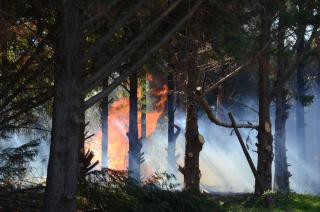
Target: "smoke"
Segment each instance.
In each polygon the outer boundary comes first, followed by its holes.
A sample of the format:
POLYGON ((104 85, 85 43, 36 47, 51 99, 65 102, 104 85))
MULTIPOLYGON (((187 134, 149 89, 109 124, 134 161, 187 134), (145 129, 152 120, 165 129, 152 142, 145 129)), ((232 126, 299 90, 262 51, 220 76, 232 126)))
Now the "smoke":
POLYGON ((315 102, 309 106, 305 108, 306 137, 306 158, 300 158, 299 150, 303 144, 297 140, 296 133, 296 121, 295 106, 290 111, 289 118, 287 122, 287 128, 286 132, 287 140, 287 150, 288 162, 290 165, 289 170, 293 176, 290 179, 290 185, 293 190, 299 193, 303 193, 320 194, 320 141, 319 134, 320 136, 318 119, 317 117, 319 112, 317 104, 315 102))
MULTIPOLYGON (((205 143, 200 154, 201 186, 204 189, 215 192, 253 192, 254 188, 254 178, 240 145, 232 130, 217 126, 208 120, 207 116, 200 112, 198 122, 200 134, 205 137, 205 143)), ((294 107, 290 111, 290 116, 287 122, 286 132, 287 142, 287 154, 289 166, 289 170, 292 175, 290 179, 290 188, 295 192, 301 193, 316 194, 320 194, 320 172, 319 149, 320 151, 319 137, 317 137, 317 120, 315 116, 317 107, 313 104, 306 108, 306 120, 307 150, 308 160, 301 159, 298 153, 299 144, 296 140, 295 121, 294 107)), ((159 121, 157 129, 151 136, 147 142, 143 147, 146 161, 142 166, 142 174, 146 177, 156 171, 164 171, 168 170, 167 155, 167 120, 164 116, 161 121, 159 121)), ((186 116, 184 112, 176 111, 175 123, 183 129, 177 140, 176 154, 179 155, 177 163, 183 166, 184 162, 184 152, 185 144, 184 133, 186 116)), ((256 166, 257 156, 255 144, 257 141, 257 132, 244 129, 239 130, 246 141, 252 159, 256 166)), ((251 111, 246 113, 238 113, 233 111, 237 121, 253 120, 257 120, 257 115, 251 111)), ((183 186, 183 177, 181 173, 175 173, 179 183, 183 186)), ((258 106, 253 100, 249 101, 251 109, 258 106)))
MULTIPOLYGON (((209 121, 205 114, 199 111, 199 118, 198 122, 200 134, 204 137, 205 143, 200 154, 201 184, 201 188, 215 192, 253 192, 254 188, 254 178, 238 141, 232 130, 217 126, 209 121)), ((299 193, 320 194, 320 157, 319 126, 317 117, 318 111, 316 102, 307 107, 305 115, 306 121, 307 160, 303 160, 298 153, 301 144, 296 140, 295 109, 294 107, 290 109, 289 118, 287 122, 286 129, 287 154, 289 166, 289 170, 292 175, 290 179, 290 188, 294 191, 299 193)), ((142 151, 144 155, 145 162, 141 166, 141 171, 142 177, 148 177, 157 171, 162 172, 173 169, 168 169, 167 156, 168 137, 167 136, 167 124, 168 122, 165 111, 157 123, 156 129, 149 137, 143 145, 142 151)), ((30 174, 30 179, 33 177, 38 182, 43 181, 46 175, 48 157, 49 153, 49 137, 43 138, 36 133, 29 135, 22 132, 17 134, 13 134, 10 140, 0 142, 1 149, 8 147, 17 147, 35 138, 41 138, 41 144, 39 147, 39 153, 35 161, 31 162, 32 170, 30 174)), ((86 121, 90 123, 87 128, 89 134, 94 133, 98 136, 97 143, 92 140, 87 142, 89 148, 95 152, 97 161, 101 159, 101 140, 99 136, 99 131, 101 127, 99 106, 95 106, 86 112, 86 121)), ((179 165, 184 166, 184 155, 185 141, 184 137, 186 121, 186 114, 182 110, 177 110, 175 114, 175 123, 181 128, 181 132, 177 139, 176 154, 178 157, 177 161, 179 165)), ((258 120, 257 114, 248 108, 242 109, 233 107, 225 109, 225 112, 232 111, 235 117, 237 122, 241 122, 258 120)), ((249 148, 249 152, 254 162, 258 161, 255 144, 257 140, 255 131, 241 129, 240 131, 249 148)), ((257 111, 257 101, 252 98, 245 100, 246 104, 257 111)), ((128 150, 128 145, 118 147, 119 154, 126 158, 128 150), (121 150, 124 154, 120 154, 121 150)), ((177 171, 175 174, 179 183, 183 186, 183 175, 177 171)), ((114 121, 115 126, 124 127, 121 122, 114 121)), ((273 107, 271 105, 272 123, 274 123, 274 114, 273 107)), ((115 161, 120 159, 110 157, 109 162, 115 161)), ((120 136, 125 136, 126 130, 122 130, 120 136)), ((125 168, 125 163, 121 165, 125 168)), ((101 168, 98 164, 98 169, 101 168)))
MULTIPOLYGON (((198 123, 200 133, 205 139, 205 143, 200 154, 201 186, 204 189, 215 192, 253 192, 254 188, 254 178, 237 138, 232 130, 217 126, 208 120, 207 116, 200 111, 198 123)), ((315 115, 317 112, 317 105, 314 103, 306 108, 306 130, 307 150, 308 160, 301 159, 298 153, 301 147, 298 141, 296 141, 295 112, 295 107, 290 109, 286 129, 287 154, 289 166, 289 170, 292 175, 290 179, 290 188, 294 191, 299 193, 320 194, 320 144, 318 134, 318 121, 315 115)), ((168 139, 167 132, 167 125, 168 121, 165 111, 157 122, 156 129, 143 145, 142 151, 144 155, 145 162, 141 166, 141 171, 142 177, 147 177, 151 175, 155 172, 164 172, 168 170, 177 170, 177 167, 168 167, 167 154, 168 139)), ((241 98, 243 105, 235 105, 232 107, 223 109, 225 113, 232 111, 238 123, 249 121, 255 125, 258 120, 258 114, 254 111, 258 111, 258 103, 255 97, 245 96, 241 98)), ((181 132, 177 139, 176 153, 178 165, 184 166, 184 154, 185 144, 184 131, 186 123, 186 114, 180 110, 175 111, 175 123, 181 128, 181 132)), ((257 161, 257 156, 255 143, 257 142, 257 132, 244 129, 240 129, 241 134, 246 143, 255 166, 257 161)), ((91 131, 98 134, 100 126, 95 124, 100 121, 99 114, 99 110, 95 109, 95 112, 87 114, 92 126, 91 131)), ((125 160, 128 149, 128 144, 117 148, 118 154, 122 155, 121 161, 125 160)), ((99 138, 91 147, 100 157, 101 147, 99 138)), ((181 189, 183 185, 183 175, 177 171, 175 174, 181 189)), ((273 131, 274 134, 274 105, 270 105, 273 131)), ((120 158, 109 157, 109 161, 118 160, 120 158)), ((123 130, 119 136, 125 136, 126 130, 123 130)), ((118 125, 124 127, 119 121, 118 125)), ((151 95, 147 98, 153 98, 151 95)), ((121 167, 125 168, 125 164, 121 167)))
MULTIPOLYGON (((200 154, 200 168, 202 176, 201 181, 201 187, 207 190, 218 192, 246 192, 253 191, 254 179, 243 153, 240 145, 235 135, 230 135, 232 129, 227 129, 219 127, 209 121, 206 116, 201 116, 198 121, 199 129, 200 134, 205 138, 205 143, 200 154)), ((146 177, 156 171, 164 171, 168 170, 167 151, 167 126, 166 117, 157 125, 161 125, 151 136, 147 142, 143 147, 146 161, 142 166, 142 171, 145 177, 146 177)), ((184 164, 184 159, 185 141, 184 136, 185 130, 185 114, 180 111, 176 111, 175 123, 181 128, 181 132, 177 140, 176 151, 176 155, 178 155, 178 162, 182 167, 184 164)), ((174 173, 176 176, 178 181, 182 186, 183 182, 183 177, 181 173, 174 173)), ((247 135, 250 131, 247 130, 243 131, 243 135, 247 135)), ((256 161, 255 152, 252 156, 254 161, 256 161)))

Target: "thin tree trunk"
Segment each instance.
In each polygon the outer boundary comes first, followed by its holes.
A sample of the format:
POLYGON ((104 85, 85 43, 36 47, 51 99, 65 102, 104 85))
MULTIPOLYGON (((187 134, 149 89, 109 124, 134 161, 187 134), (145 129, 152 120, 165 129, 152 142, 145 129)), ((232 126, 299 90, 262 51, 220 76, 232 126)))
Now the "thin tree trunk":
POLYGON ((174 115, 175 111, 174 106, 175 108, 174 99, 174 85, 173 72, 169 71, 168 74, 168 78, 167 80, 169 93, 168 91, 168 101, 167 105, 168 109, 168 172, 174 174, 176 174, 177 170, 177 163, 175 153, 176 144, 176 140, 174 130, 174 115))
POLYGON ((223 84, 220 84, 222 85, 218 86, 217 92, 216 103, 216 115, 218 119, 223 120, 224 120, 223 113, 222 103, 223 97, 223 84))
MULTIPOLYGON (((296 135, 297 140, 296 142, 300 157, 304 160, 306 156, 306 150, 305 129, 305 115, 303 102, 303 98, 305 94, 304 70, 305 65, 303 60, 302 60, 298 63, 297 70, 297 90, 296 111, 296 129, 297 137, 296 135)), ((297 39, 299 42, 297 48, 297 56, 296 54, 297 60, 304 52, 304 47, 305 43, 304 41, 305 31, 305 27, 306 26, 302 25, 298 27, 298 32, 297 39)))
MULTIPOLYGON (((319 121, 320 119, 320 62, 319 60, 318 65, 317 81, 317 96, 316 94, 317 98, 317 116, 319 121)), ((318 137, 316 137, 320 139, 320 129, 318 132, 318 137)), ((319 49, 320 52, 320 46, 318 47, 319 49)), ((320 45, 320 40, 319 43, 318 45, 320 45)))
POLYGON ((76 62, 80 51, 79 20, 78 1, 72 0, 59 1, 58 8, 58 19, 57 21, 60 25, 56 50, 56 57, 54 79, 54 99, 50 153, 47 176, 46 189, 43 211, 50 212, 54 212, 58 211, 65 212, 76 211, 76 197, 79 168, 79 156, 80 142, 83 137, 81 130, 83 126, 83 103, 80 88, 80 68, 76 62))
MULTIPOLYGON (((108 100, 108 96, 104 98, 102 102, 101 114, 102 122, 102 143, 101 162, 101 167, 102 169, 106 169, 108 166, 108 106, 109 102, 108 100)), ((108 76, 105 82, 104 82, 103 86, 105 89, 108 85, 108 76)))
MULTIPOLYGON (((318 61, 318 65, 317 82, 317 117, 319 121, 320 119, 320 60, 318 61)), ((318 130, 318 135, 317 137, 318 141, 318 145, 320 142, 320 130, 318 130)), ((320 170, 320 160, 318 160, 317 163, 318 166, 318 170, 320 170)), ((319 51, 319 55, 320 53, 320 37, 319 39, 318 47, 319 51)), ((320 191, 320 184, 318 187, 320 191)))
MULTIPOLYGON (((271 128, 268 94, 269 82, 269 59, 265 52, 259 57, 259 87, 258 85, 259 93, 259 116, 258 139, 258 159, 257 170, 261 180, 263 186, 261 187, 256 180, 255 187, 255 195, 258 196, 262 195, 266 190, 271 190, 272 176, 272 171, 271 169, 273 157, 273 152, 271 128)), ((271 24, 268 15, 264 14, 262 16, 261 30, 260 45, 262 49, 269 40, 270 34, 270 28, 271 24)))
POLYGON ((147 85, 146 76, 146 72, 147 71, 143 70, 141 79, 142 81, 141 85, 142 89, 141 96, 141 139, 142 145, 145 141, 146 142, 147 133, 146 130, 146 123, 147 105, 147 98, 146 100, 147 94, 147 85))
POLYGON ((140 180, 140 153, 142 146, 140 141, 138 137, 138 114, 137 81, 137 72, 130 76, 130 95, 129 100, 130 98, 129 121, 129 166, 128 168, 130 177, 134 178, 138 183, 140 180))
MULTIPOLYGON (((287 158, 286 153, 287 152, 286 147, 286 121, 288 116, 288 112, 286 111, 287 105, 286 103, 287 91, 283 86, 277 94, 276 97, 276 106, 275 129, 275 172, 274 177, 275 175, 274 182, 276 191, 286 192, 290 192, 289 184, 289 180, 290 174, 288 170, 287 158)), ((278 68, 277 73, 277 79, 280 79, 282 77, 285 70, 285 58, 284 53, 285 29, 281 17, 279 21, 278 38, 278 47, 277 64, 278 68)))
POLYGON ((196 56, 196 52, 192 48, 193 52, 188 54, 186 60, 187 82, 187 86, 186 90, 187 100, 186 107, 187 111, 186 124, 186 130, 185 137, 186 141, 185 154, 185 166, 181 170, 184 176, 185 190, 198 191, 200 190, 200 183, 201 173, 199 167, 199 158, 203 143, 200 137, 198 130, 197 102, 195 96, 197 85, 197 75, 196 56))

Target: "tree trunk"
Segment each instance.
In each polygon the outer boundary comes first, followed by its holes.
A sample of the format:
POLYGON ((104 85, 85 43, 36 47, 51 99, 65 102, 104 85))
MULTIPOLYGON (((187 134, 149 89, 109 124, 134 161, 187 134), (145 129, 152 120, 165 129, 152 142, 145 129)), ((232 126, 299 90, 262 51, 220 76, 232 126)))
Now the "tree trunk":
MULTIPOLYGON (((276 106, 275 129, 275 172, 274 177, 275 175, 274 182, 276 191, 286 192, 290 192, 289 184, 289 180, 290 174, 288 170, 287 158, 286 153, 286 121, 288 116, 288 112, 286 110, 287 106, 286 102, 287 94, 286 88, 285 90, 284 85, 276 95, 276 106)), ((280 79, 282 77, 285 70, 285 58, 284 53, 285 29, 280 16, 278 34, 278 47, 277 64, 278 68, 277 73, 277 79, 280 79)))
MULTIPOLYGON (((258 85, 259 93, 259 116, 258 139, 258 159, 257 170, 260 177, 262 184, 262 188, 256 180, 255 187, 255 195, 258 196, 262 195, 266 190, 271 190, 272 176, 272 171, 271 171, 273 156, 273 152, 271 128, 270 116, 269 105, 269 97, 268 93, 269 83, 269 59, 265 52, 259 57, 259 87, 258 85)), ((262 17, 261 27, 260 48, 262 49, 269 40, 270 36, 270 17, 264 14, 262 17)))
POLYGON ((199 167, 199 161, 200 151, 202 150, 203 140, 200 140, 200 136, 198 131, 197 112, 197 104, 195 96, 197 85, 197 74, 196 57, 196 53, 194 50, 192 53, 188 53, 186 60, 187 80, 186 96, 187 98, 186 108, 187 112, 186 123, 186 130, 185 137, 186 141, 185 154, 185 165, 182 171, 184 176, 185 190, 198 191, 200 190, 200 183, 201 173, 199 167))
POLYGON ((129 176, 136 180, 138 183, 140 180, 140 153, 142 146, 140 141, 138 137, 138 114, 137 81, 137 72, 130 76, 130 95, 129 100, 130 98, 129 121, 129 166, 128 168, 129 172, 129 176))
POLYGON ((81 139, 83 139, 81 130, 83 114, 83 103, 80 91, 80 68, 77 63, 80 50, 79 21, 78 1, 72 0, 59 1, 58 10, 58 18, 57 23, 60 24, 59 29, 56 51, 56 57, 54 77, 54 99, 51 140, 50 153, 47 176, 45 198, 43 211, 50 212, 60 211, 65 212, 76 211, 76 197, 79 168, 79 152, 81 139))
POLYGON ((223 84, 219 85, 221 86, 218 86, 217 92, 216 103, 216 115, 218 119, 223 120, 224 120, 223 113, 222 101, 223 99, 223 84))
POLYGON ((177 170, 177 164, 175 152, 176 144, 176 139, 174 131, 174 115, 175 111, 174 96, 174 85, 173 72, 169 71, 168 74, 168 78, 167 80, 169 93, 168 91, 168 101, 167 105, 168 109, 168 172, 174 174, 176 174, 177 170))
MULTIPOLYGON (((108 100, 108 96, 104 98, 102 102, 101 114, 102 124, 102 144, 101 161, 101 169, 106 169, 108 166, 108 106, 109 102, 108 100)), ((108 85, 108 76, 105 82, 104 82, 103 86, 105 89, 108 85)))
MULTIPOLYGON (((305 93, 304 70, 305 65, 303 60, 302 60, 298 63, 297 70, 297 89, 296 110, 296 124, 297 142, 296 140, 297 149, 299 149, 299 153, 300 157, 304 160, 306 156, 306 150, 305 129, 305 118, 303 100, 305 93)), ((302 53, 303 55, 305 42, 304 43, 305 30, 306 26, 302 25, 298 27, 297 32, 298 30, 297 39, 298 40, 297 53, 296 58, 299 59, 302 53)))
MULTIPOLYGON (((320 120, 320 61, 318 63, 317 81, 317 96, 316 94, 317 100, 317 118, 319 118, 318 120, 320 120)), ((316 137, 320 139, 320 129, 318 132, 318 137, 316 137)), ((319 45, 320 45, 320 41, 319 42, 318 46, 319 45)), ((320 46, 318 48, 319 48, 319 52, 320 50, 320 46)), ((320 40, 320 38, 318 39, 320 40)), ((320 52, 318 53, 320 54, 320 52)))
MULTIPOLYGON (((320 119, 320 60, 318 61, 318 65, 317 82, 317 117, 319 121, 320 119)), ((320 142, 320 130, 319 129, 317 133, 318 145, 320 142)), ((319 39, 318 47, 319 51, 319 55, 320 53, 320 37, 319 39)), ((318 166, 318 170, 320 170, 320 160, 317 161, 318 166)))
POLYGON ((146 76, 146 72, 147 71, 143 70, 141 79, 142 81, 141 85, 142 89, 141 96, 141 139, 142 145, 145 141, 146 142, 147 133, 146 130, 146 122, 147 104, 147 98, 146 100, 147 94, 147 85, 146 76))

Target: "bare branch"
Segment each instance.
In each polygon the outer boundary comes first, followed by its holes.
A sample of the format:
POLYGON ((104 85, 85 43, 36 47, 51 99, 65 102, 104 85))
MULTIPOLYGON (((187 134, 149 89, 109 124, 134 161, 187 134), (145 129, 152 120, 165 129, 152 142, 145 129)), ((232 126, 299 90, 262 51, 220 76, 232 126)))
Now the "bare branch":
POLYGON ((139 36, 138 36, 130 42, 127 46, 111 59, 111 61, 105 65, 99 70, 90 78, 87 81, 82 88, 84 94, 101 82, 101 81, 105 75, 110 75, 116 68, 116 66, 130 55, 136 51, 148 35, 154 31, 160 23, 182 0, 178 0, 168 8, 147 27, 141 32, 139 36))
POLYGON ((244 68, 251 64, 254 60, 258 57, 266 50, 270 43, 268 43, 270 42, 266 43, 264 47, 258 52, 256 56, 251 58, 246 62, 234 70, 232 71, 228 74, 220 79, 215 83, 207 89, 205 90, 203 94, 204 96, 210 92, 211 92, 216 89, 220 85, 224 82, 230 78, 234 76, 244 68))
POLYGON ((142 65, 149 57, 149 56, 160 48, 163 44, 167 42, 180 27, 191 17, 200 5, 204 0, 199 0, 196 5, 194 5, 192 9, 180 20, 178 24, 177 24, 163 37, 161 41, 156 44, 145 53, 143 57, 134 64, 120 76, 109 86, 108 87, 85 102, 85 109, 89 108, 90 107, 99 101, 107 96, 120 84, 135 71, 136 71, 138 67, 142 65))
POLYGON ((129 12, 116 23, 115 23, 113 28, 111 28, 109 32, 98 41, 90 48, 88 52, 84 57, 79 60, 80 64, 82 64, 84 63, 91 57, 100 50, 107 41, 109 41, 116 32, 118 30, 125 25, 128 19, 135 14, 140 7, 144 4, 145 0, 140 0, 129 12))
MULTIPOLYGON (((216 117, 212 111, 212 110, 209 104, 202 95, 199 92, 195 95, 197 100, 200 104, 206 113, 210 121, 211 121, 219 126, 220 126, 228 128, 233 128, 232 124, 230 123, 225 123, 220 120, 216 117)), ((258 126, 249 124, 238 124, 237 127, 240 128, 258 129, 258 126)))

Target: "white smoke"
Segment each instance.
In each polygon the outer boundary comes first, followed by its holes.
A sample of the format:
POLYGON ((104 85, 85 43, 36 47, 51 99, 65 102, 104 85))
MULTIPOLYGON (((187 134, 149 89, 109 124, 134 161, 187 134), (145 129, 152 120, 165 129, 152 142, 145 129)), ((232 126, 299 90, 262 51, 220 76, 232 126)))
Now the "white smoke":
MULTIPOLYGON (((206 115, 201 115, 198 120, 199 130, 200 134, 205 137, 205 143, 200 154, 200 169, 202 174, 201 183, 201 187, 207 190, 218 192, 252 192, 254 189, 254 178, 237 138, 231 130, 216 125, 209 121, 206 115)), ((292 118, 294 115, 294 108, 291 112, 292 114, 287 123, 286 136, 287 134, 287 154, 289 166, 289 170, 293 176, 290 179, 290 188, 294 191, 299 193, 320 194, 320 169, 319 152, 320 148, 319 139, 315 135, 318 129, 315 117, 314 116, 316 107, 313 103, 306 111, 306 121, 308 124, 306 128, 307 151, 309 158, 306 162, 299 158, 297 148, 294 144, 295 140, 295 122, 292 118)), ((142 165, 142 173, 146 176, 155 171, 167 171, 167 122, 165 119, 151 136, 143 148, 145 155, 146 162, 142 165)), ((184 162, 184 155, 185 141, 184 136, 185 120, 185 114, 180 111, 176 112, 175 123, 183 129, 177 140, 176 154, 180 156, 177 163, 183 166, 184 162)), ((249 148, 249 152, 256 166, 257 158, 255 143, 257 142, 256 136, 257 132, 243 129, 240 131, 244 140, 247 140, 247 144, 249 148)), ((246 117, 237 117, 237 113, 233 114, 239 122, 246 120, 257 120, 257 115, 248 112, 246 117)), ((181 173, 177 173, 178 182, 183 185, 183 177, 181 173)))

